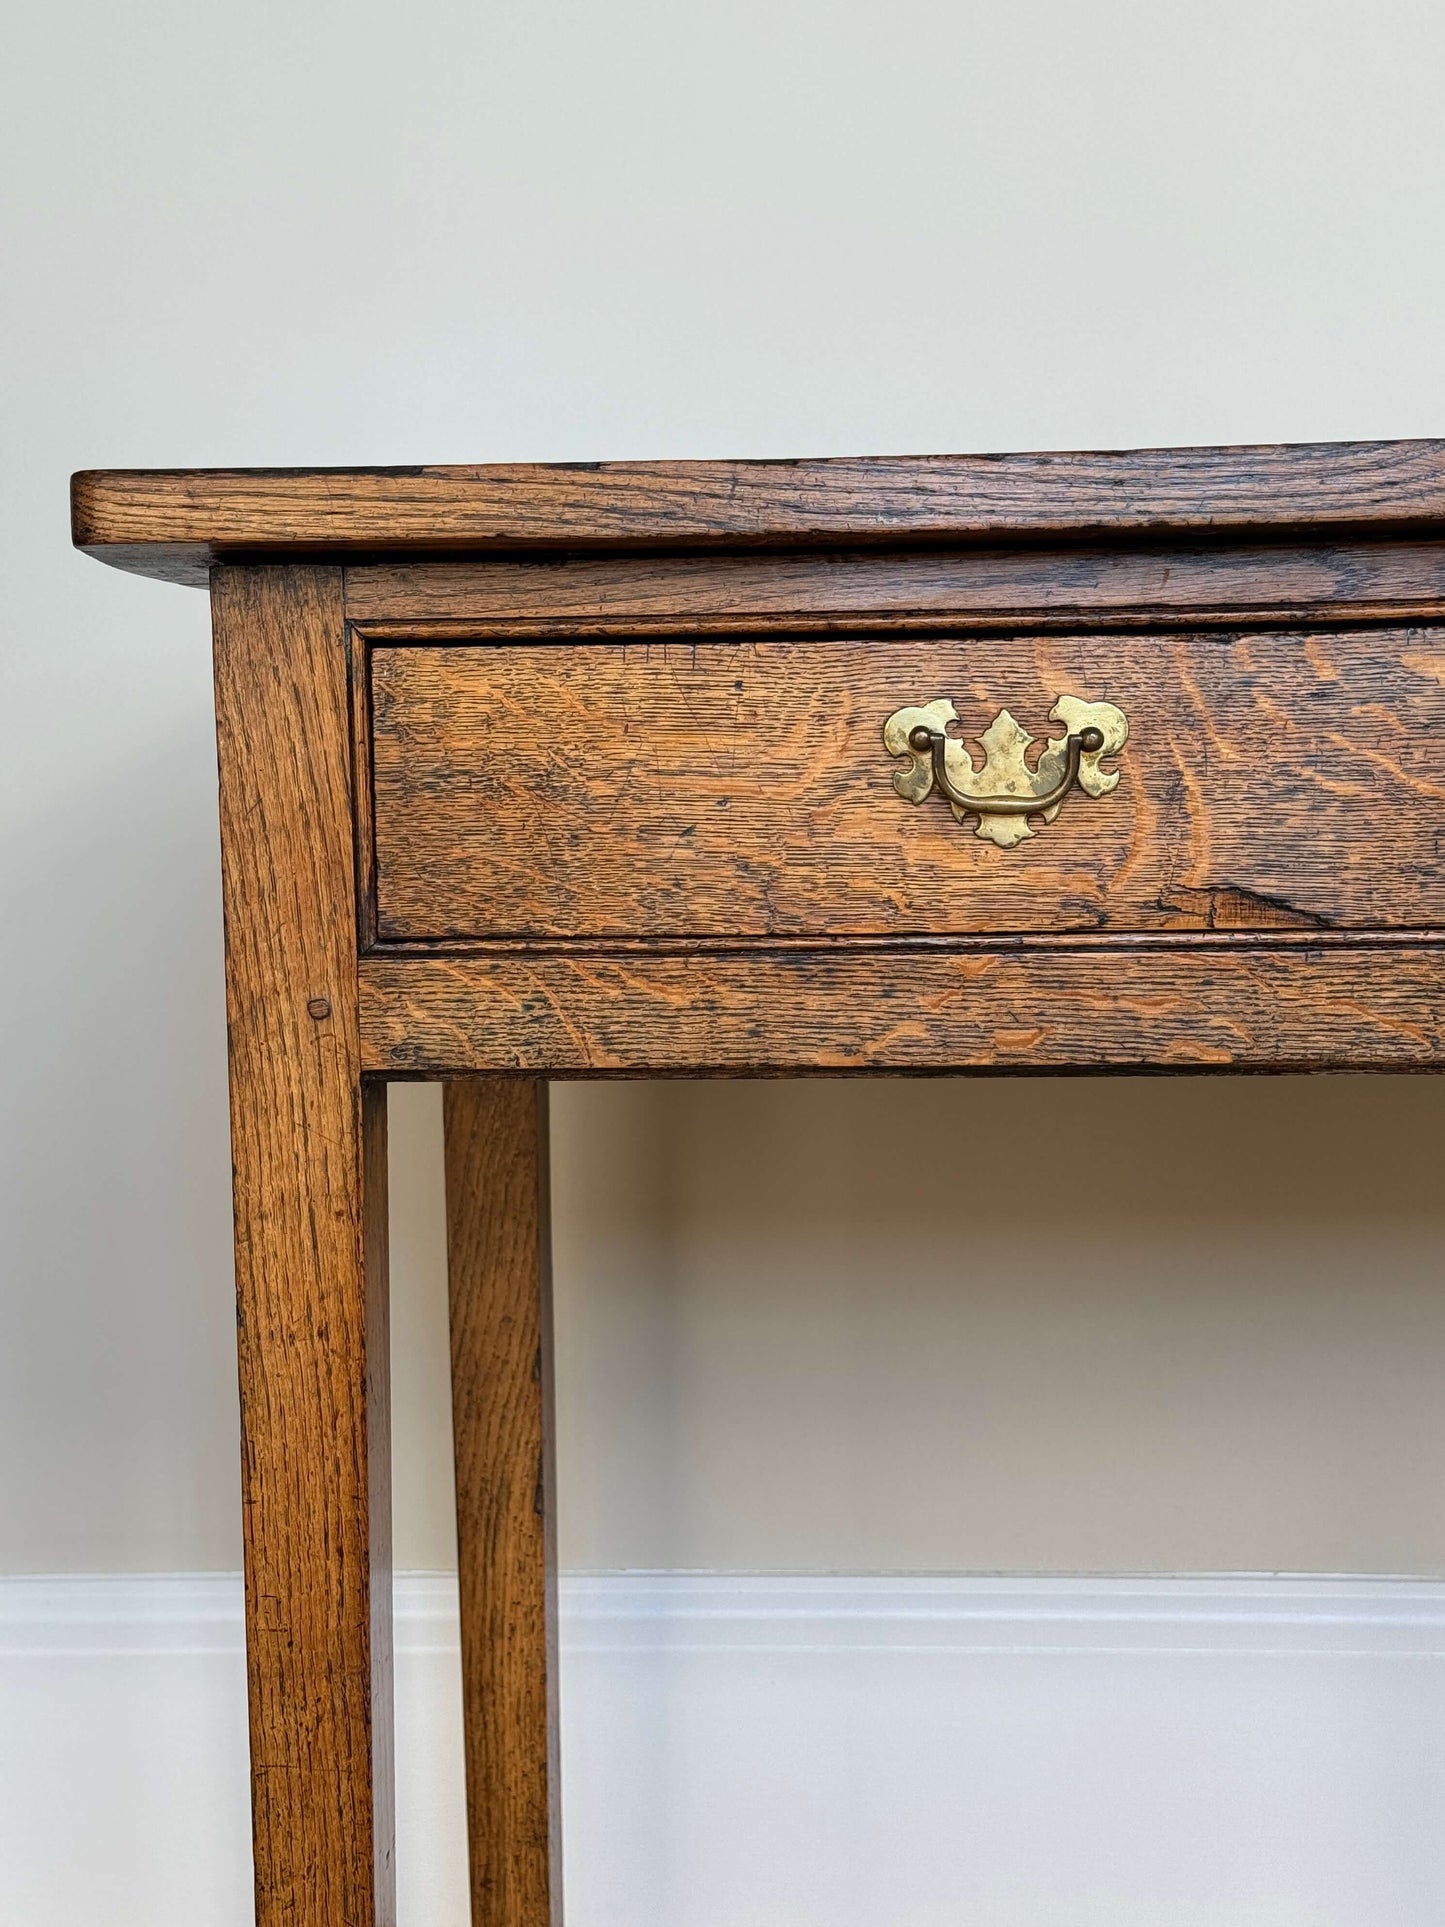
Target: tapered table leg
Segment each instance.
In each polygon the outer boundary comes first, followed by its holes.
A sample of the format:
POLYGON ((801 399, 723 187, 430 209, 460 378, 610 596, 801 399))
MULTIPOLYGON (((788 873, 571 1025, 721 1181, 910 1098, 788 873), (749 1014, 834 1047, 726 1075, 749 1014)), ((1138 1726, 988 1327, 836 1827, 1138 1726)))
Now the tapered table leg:
POLYGON ((212 577, 226 926, 256 1904, 258 1927, 394 1927, 386 1267, 385 1087, 363 1085, 357 1018, 357 955, 346 656, 338 570, 292 566, 221 569, 212 577))
POLYGON ((446 1182, 468 1815, 473 1927, 561 1927, 557 1756, 555 1551, 552 1449, 547 1089, 539 1080, 488 1078, 450 1082, 445 1089, 446 1182))

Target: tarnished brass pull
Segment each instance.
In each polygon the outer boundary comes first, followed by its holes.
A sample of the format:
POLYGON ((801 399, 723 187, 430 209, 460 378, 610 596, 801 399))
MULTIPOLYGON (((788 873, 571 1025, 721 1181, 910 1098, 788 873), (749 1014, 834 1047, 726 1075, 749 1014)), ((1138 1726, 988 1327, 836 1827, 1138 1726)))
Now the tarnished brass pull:
POLYGON ((1062 695, 1049 713, 1064 726, 1065 735, 1049 740, 1034 769, 1029 767, 1023 754, 1033 740, 1005 709, 978 739, 985 753, 983 768, 977 768, 965 743, 947 735, 947 725, 958 720, 953 704, 945 698, 895 712, 884 725, 884 744, 892 755, 909 757, 909 766, 893 775, 898 794, 918 805, 937 787, 959 818, 978 816, 977 835, 1008 849, 1034 833, 1026 819, 1035 815, 1052 822, 1069 791, 1076 786, 1097 798, 1116 789, 1120 773, 1100 770, 1100 759, 1121 750, 1130 733, 1127 719, 1117 707, 1062 695))

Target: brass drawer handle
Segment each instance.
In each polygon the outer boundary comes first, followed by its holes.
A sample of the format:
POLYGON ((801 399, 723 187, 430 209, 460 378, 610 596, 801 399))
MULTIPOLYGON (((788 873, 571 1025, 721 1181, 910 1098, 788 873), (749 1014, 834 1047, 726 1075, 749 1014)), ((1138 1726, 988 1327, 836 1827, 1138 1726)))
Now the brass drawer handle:
POLYGON ((883 738, 890 755, 909 758, 907 768, 894 773, 893 785, 899 796, 920 805, 936 786, 960 820, 971 813, 979 818, 976 835, 1009 849, 1034 833, 1027 820, 1036 814, 1052 822, 1072 787, 1098 799, 1117 788, 1120 773, 1102 771, 1099 760, 1123 749, 1130 729, 1124 713, 1112 704, 1061 695, 1049 715, 1064 726, 1065 735, 1050 740, 1032 770, 1023 755, 1033 739, 1005 708, 978 739, 986 755, 982 769, 976 768, 966 744, 946 734, 947 725, 958 720, 953 704, 947 698, 898 710, 884 723, 883 738))

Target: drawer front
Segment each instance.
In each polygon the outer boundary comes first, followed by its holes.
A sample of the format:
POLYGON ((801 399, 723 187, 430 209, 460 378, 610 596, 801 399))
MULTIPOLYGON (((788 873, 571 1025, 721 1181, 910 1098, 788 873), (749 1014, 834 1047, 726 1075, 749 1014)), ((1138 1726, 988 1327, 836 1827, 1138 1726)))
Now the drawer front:
POLYGON ((377 938, 381 943, 457 939, 897 937, 1261 927, 1445 928, 1445 629, 1384 628, 1233 633, 938 637, 573 644, 378 643, 370 652, 377 938), (1128 720, 1127 744, 1095 761, 1099 776, 1119 775, 1111 794, 1071 789, 1053 819, 957 817, 937 788, 915 805, 896 791, 893 778, 928 768, 931 757, 884 748, 883 724, 894 712, 949 699, 972 749, 975 787, 1015 781, 1019 768, 1001 725, 990 766, 977 742, 1004 709, 1042 746, 1068 730, 1049 716, 1061 697, 1114 706, 1128 720))

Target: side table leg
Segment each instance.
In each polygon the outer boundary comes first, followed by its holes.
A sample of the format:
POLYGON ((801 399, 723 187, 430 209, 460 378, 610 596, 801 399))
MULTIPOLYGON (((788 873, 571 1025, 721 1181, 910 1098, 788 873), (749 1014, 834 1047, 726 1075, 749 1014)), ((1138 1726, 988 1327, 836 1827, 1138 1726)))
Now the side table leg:
POLYGON ((561 1927, 561 1896, 557 1753, 555 1513, 553 1495, 547 1104, 547 1084, 533 1079, 477 1078, 450 1082, 445 1089, 445 1149, 467 1794, 473 1927, 561 1927))
POLYGON ((256 1908, 258 1927, 394 1927, 385 1088, 363 1085, 357 1015, 357 951, 346 653, 339 570, 319 567, 236 567, 216 570, 212 580, 226 930, 256 1908))

